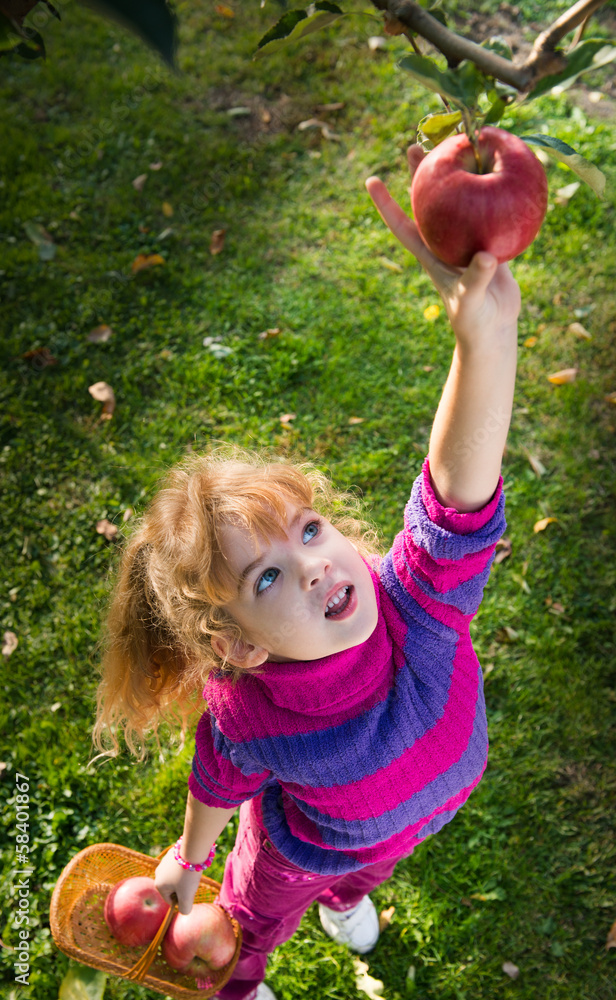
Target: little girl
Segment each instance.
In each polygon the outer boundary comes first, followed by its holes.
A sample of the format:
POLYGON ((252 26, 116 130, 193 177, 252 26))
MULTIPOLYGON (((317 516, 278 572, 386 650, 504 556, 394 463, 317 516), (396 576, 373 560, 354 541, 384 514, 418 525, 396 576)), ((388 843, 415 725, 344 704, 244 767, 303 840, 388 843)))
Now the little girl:
MULTIPOLYGON (((415 846, 450 821, 483 776, 488 747, 481 670, 468 634, 505 524, 500 466, 510 418, 515 378, 519 292, 507 266, 480 252, 464 272, 442 265, 423 244, 414 225, 375 176, 366 186, 386 225, 426 269, 443 300, 456 337, 453 360, 433 426, 428 456, 405 511, 403 528, 385 557, 375 558, 367 531, 319 473, 282 463, 212 456, 190 461, 171 473, 126 549, 109 621, 109 643, 101 685, 95 739, 122 726, 131 750, 168 706, 185 704, 201 688, 207 706, 198 723, 183 835, 158 866, 155 883, 168 902, 175 893, 181 913, 189 913, 202 870, 212 859, 215 841, 239 805, 241 818, 235 847, 227 861, 219 901, 243 927, 243 949, 231 980, 217 995, 223 1000, 276 1000, 264 980, 267 954, 293 934, 308 906, 316 900, 325 933, 361 954, 375 947, 379 923, 368 893, 391 875, 397 861, 411 854, 415 846)), ((408 150, 411 172, 423 154, 418 146, 408 150)))

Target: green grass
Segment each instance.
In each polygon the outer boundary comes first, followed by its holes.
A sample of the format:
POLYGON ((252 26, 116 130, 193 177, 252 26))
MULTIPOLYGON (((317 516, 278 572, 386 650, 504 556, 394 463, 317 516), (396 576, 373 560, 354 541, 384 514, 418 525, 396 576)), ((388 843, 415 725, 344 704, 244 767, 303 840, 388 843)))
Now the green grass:
MULTIPOLYGON (((181 75, 173 77, 132 36, 73 5, 44 29, 50 57, 45 64, 3 59, 0 204, 5 320, 2 340, 3 628, 17 633, 20 646, 3 664, 2 942, 15 944, 15 772, 30 778, 30 831, 35 871, 30 900, 32 968, 27 998, 54 1000, 68 963, 49 938, 48 909, 52 887, 71 856, 89 843, 114 841, 151 854, 173 841, 181 828, 191 747, 139 766, 127 758, 88 769, 100 627, 117 553, 94 529, 105 516, 123 529, 123 512, 143 506, 162 471, 188 451, 224 440, 315 460, 341 485, 359 488, 386 544, 393 538, 413 479, 420 468, 453 343, 446 321, 423 319, 424 308, 437 300, 430 284, 380 223, 363 188, 364 177, 377 171, 405 201, 404 151, 418 119, 439 104, 396 69, 394 56, 370 55, 364 38, 380 30, 375 19, 350 22, 265 61, 249 61, 258 37, 277 15, 274 7, 225 20, 211 6, 182 3, 181 75), (101 422, 87 386, 103 379, 114 387, 118 405, 112 421, 101 422), (23 228, 28 221, 43 224, 58 245, 55 260, 44 262, 23 228), (132 277, 130 267, 137 253, 162 253, 166 264, 132 277), (340 141, 295 126, 315 115, 326 117, 340 141), (104 322, 115 330, 107 344, 88 343, 87 332, 104 322), (58 363, 44 368, 25 353, 46 346, 58 363), (211 232, 227 229, 223 253, 210 255, 211 232), (209 336, 231 350, 220 359, 202 342, 209 336), (228 116, 229 107, 255 107, 251 118, 228 116), (316 112, 317 104, 344 101, 340 112, 316 112), (149 176, 141 194, 130 183, 144 172, 149 176), (263 342, 257 334, 274 326, 281 335, 263 342), (282 413, 297 414, 290 428, 280 424, 282 413), (384 267, 382 257, 401 265, 399 273, 384 267)), ((603 203, 582 186, 565 208, 554 197, 573 177, 562 167, 549 168, 552 208, 537 242, 512 266, 524 293, 519 343, 537 335, 535 347, 521 346, 515 413, 504 466, 512 556, 495 568, 473 631, 486 676, 492 752, 485 779, 452 824, 422 846, 375 895, 378 906, 396 905, 393 921, 368 961, 388 1000, 605 1000, 614 996, 614 954, 603 946, 616 912, 613 877, 615 642, 614 450, 616 410, 604 397, 615 390, 614 124, 587 118, 565 95, 524 108, 514 125, 519 133, 547 128, 605 169, 610 187, 603 203), (580 376, 571 384, 554 388, 545 376, 574 365, 580 376), (566 331, 575 319, 592 331, 588 342, 566 331), (537 535, 532 525, 544 515, 559 519, 537 535), (514 983, 501 970, 506 960, 522 970, 514 983), (539 478, 530 467, 529 452, 547 469, 539 478)), ((273 955, 267 979, 281 1000, 357 997, 351 956, 326 939, 312 910, 295 938, 273 955)), ((152 997, 146 990, 108 978, 105 999, 152 997)), ((4 996, 16 992, 10 951, 1 956, 4 996)), ((218 879, 234 833, 228 828, 212 874, 218 879)), ((538 5, 522 4, 530 20, 538 5)))

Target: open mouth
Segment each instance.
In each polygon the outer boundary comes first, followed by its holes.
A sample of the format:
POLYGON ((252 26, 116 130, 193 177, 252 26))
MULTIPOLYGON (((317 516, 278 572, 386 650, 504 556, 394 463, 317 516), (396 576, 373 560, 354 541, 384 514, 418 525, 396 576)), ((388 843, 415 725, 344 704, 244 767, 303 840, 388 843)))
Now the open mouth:
POLYGON ((351 585, 340 588, 340 589, 331 599, 328 603, 325 612, 325 617, 332 618, 342 616, 350 607, 354 589, 351 585))

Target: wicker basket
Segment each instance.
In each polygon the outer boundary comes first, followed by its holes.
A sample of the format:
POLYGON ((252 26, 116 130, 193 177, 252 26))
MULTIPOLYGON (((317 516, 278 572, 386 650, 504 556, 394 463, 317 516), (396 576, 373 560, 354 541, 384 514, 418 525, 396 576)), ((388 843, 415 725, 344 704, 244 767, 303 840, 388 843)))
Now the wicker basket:
MULTIPOLYGON (((231 976, 240 952, 242 937, 240 925, 230 917, 236 936, 236 951, 227 966, 211 974, 211 979, 199 983, 192 977, 173 971, 158 953, 158 948, 150 945, 144 957, 143 948, 130 948, 122 945, 110 934, 103 916, 104 903, 109 892, 116 883, 128 877, 139 876, 153 877, 159 860, 112 843, 103 843, 88 847, 75 856, 64 869, 53 891, 50 912, 50 925, 54 940, 59 949, 79 962, 117 976, 137 981, 150 989, 174 998, 197 998, 205 1000, 218 992, 231 976)), ((195 898, 196 903, 214 901, 220 889, 219 883, 202 874, 195 898)))

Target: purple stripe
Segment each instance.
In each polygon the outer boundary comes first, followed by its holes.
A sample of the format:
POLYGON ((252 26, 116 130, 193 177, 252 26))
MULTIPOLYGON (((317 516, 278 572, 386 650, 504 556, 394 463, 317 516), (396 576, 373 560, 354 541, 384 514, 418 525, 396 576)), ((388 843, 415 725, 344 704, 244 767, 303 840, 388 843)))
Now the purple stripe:
POLYGON ((457 608, 465 615, 473 615, 477 610, 481 602, 486 583, 489 578, 491 567, 494 557, 492 552, 485 570, 471 579, 456 586, 445 592, 436 588, 413 571, 405 555, 405 564, 408 574, 414 578, 418 586, 432 599, 457 608))
MULTIPOLYGON (((319 826, 325 843, 337 850, 347 850, 376 844, 386 840, 410 826, 428 821, 436 809, 445 805, 464 788, 470 785, 483 771, 487 757, 488 744, 485 705, 482 692, 478 699, 474 727, 466 749, 459 759, 446 771, 398 806, 377 816, 354 821, 333 817, 327 813, 307 805, 293 796, 297 806, 307 817, 319 826)), ((361 795, 361 784, 357 790, 361 795)), ((425 835, 421 826, 421 836, 425 835)), ((385 773, 382 779, 388 780, 385 773)))
POLYGON ((503 489, 503 481, 500 477, 494 494, 489 502, 482 508, 475 512, 466 512, 462 513, 452 508, 446 508, 441 505, 435 495, 430 473, 429 458, 425 458, 422 472, 422 496, 428 515, 433 522, 448 531, 464 534, 474 532, 483 527, 493 516, 500 502, 503 489))
POLYGON ((506 527, 504 516, 504 496, 500 497, 496 510, 492 518, 480 529, 471 535, 452 533, 432 522, 429 518, 423 502, 421 480, 417 479, 413 486, 412 492, 404 513, 406 530, 410 531, 415 544, 428 552, 434 559, 457 560, 470 553, 475 553, 496 544, 506 527))
POLYGON ((442 717, 448 700, 457 636, 446 628, 448 642, 435 649, 433 634, 417 631, 407 641, 412 650, 412 669, 406 665, 396 674, 388 697, 382 702, 341 725, 317 732, 250 740, 243 744, 233 744, 213 726, 215 748, 218 753, 229 759, 246 775, 270 769, 280 782, 314 788, 340 787, 356 782, 385 768, 415 744, 442 717), (349 761, 338 753, 341 746, 353 747, 352 757, 349 761))

